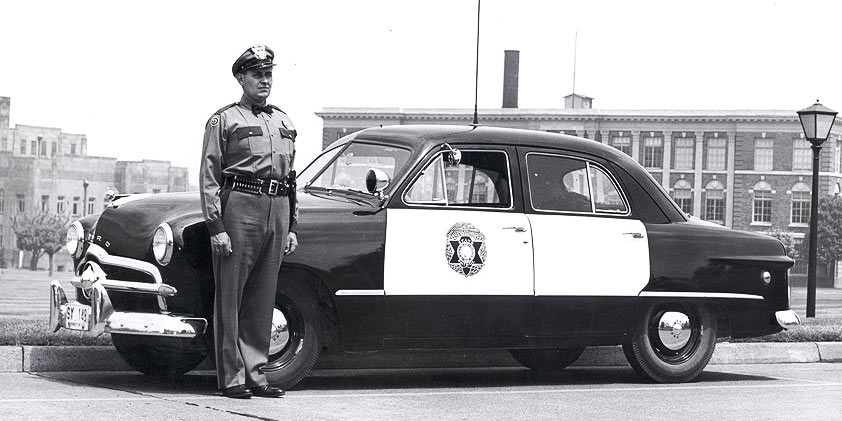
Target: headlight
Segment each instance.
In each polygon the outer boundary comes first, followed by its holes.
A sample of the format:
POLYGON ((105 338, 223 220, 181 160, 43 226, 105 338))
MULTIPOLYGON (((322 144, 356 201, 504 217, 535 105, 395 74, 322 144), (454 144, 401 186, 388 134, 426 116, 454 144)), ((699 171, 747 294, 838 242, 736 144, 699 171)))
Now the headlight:
POLYGON ((84 229, 79 221, 74 221, 68 229, 66 236, 66 243, 65 247, 71 256, 78 258, 82 251, 82 244, 84 240, 84 229))
POLYGON ((152 246, 153 254, 158 263, 163 266, 167 265, 171 259, 173 247, 173 235, 171 227, 167 223, 163 223, 157 227, 153 239, 152 246))

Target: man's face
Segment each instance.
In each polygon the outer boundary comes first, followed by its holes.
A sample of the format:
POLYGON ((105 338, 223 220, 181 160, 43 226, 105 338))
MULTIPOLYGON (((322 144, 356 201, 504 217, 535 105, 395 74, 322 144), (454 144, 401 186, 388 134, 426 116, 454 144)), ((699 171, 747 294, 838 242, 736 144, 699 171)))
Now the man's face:
POLYGON ((272 84, 272 68, 264 69, 251 69, 238 75, 238 80, 242 87, 245 95, 254 102, 260 103, 266 100, 270 93, 272 84))

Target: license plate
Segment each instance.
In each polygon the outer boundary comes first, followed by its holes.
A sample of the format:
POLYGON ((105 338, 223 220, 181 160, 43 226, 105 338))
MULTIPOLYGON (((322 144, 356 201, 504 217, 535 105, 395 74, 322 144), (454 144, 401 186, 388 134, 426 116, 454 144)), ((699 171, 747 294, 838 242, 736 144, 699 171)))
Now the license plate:
POLYGON ((85 331, 89 330, 89 324, 90 306, 75 303, 71 303, 65 309, 65 328, 75 330, 81 330, 85 331))

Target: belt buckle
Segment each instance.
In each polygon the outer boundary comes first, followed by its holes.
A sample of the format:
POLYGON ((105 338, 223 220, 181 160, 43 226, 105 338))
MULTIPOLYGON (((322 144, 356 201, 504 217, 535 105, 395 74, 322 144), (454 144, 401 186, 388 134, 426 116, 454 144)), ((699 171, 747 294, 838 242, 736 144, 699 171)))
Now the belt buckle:
POLYGON ((269 184, 268 193, 267 191, 268 194, 273 196, 278 194, 278 189, 281 183, 276 180, 272 179, 271 179, 269 184))

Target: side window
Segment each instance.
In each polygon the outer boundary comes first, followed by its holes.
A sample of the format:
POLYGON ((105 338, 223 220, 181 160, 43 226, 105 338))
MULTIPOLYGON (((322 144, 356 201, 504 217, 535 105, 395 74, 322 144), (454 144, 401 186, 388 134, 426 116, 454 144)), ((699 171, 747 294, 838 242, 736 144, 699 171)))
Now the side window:
POLYGON ((594 204, 596 212, 602 212, 624 214, 629 211, 616 186, 608 175, 601 169, 594 166, 589 166, 591 177, 591 181, 594 194, 594 204))
POLYGON ((594 212, 601 213, 624 214, 628 213, 628 208, 618 188, 611 178, 604 170, 581 159, 543 154, 531 153, 526 156, 527 165, 530 201, 534 210, 590 213, 594 212))
POLYGON ((406 193, 405 200, 409 203, 457 206, 507 208, 511 207, 511 195, 509 177, 508 157, 504 152, 463 150, 459 165, 445 165, 441 153, 425 168, 406 193))
POLYGON ((549 155, 535 154, 527 154, 527 168, 529 172, 529 190, 532 207, 537 210, 584 212, 592 212, 587 173, 587 166, 586 161, 549 155))

